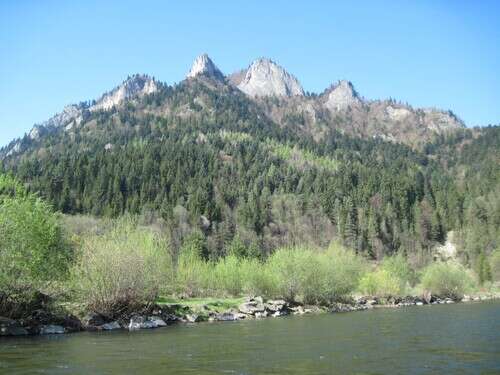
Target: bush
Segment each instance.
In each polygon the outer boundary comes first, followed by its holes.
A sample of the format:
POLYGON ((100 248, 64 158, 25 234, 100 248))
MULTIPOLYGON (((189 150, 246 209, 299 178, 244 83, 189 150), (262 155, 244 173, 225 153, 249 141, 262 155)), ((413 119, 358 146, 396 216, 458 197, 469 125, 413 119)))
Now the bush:
POLYGON ((335 243, 329 247, 325 253, 320 256, 320 269, 323 274, 324 280, 321 285, 320 293, 317 298, 318 302, 322 301, 326 303, 342 300, 349 296, 358 286, 362 273, 366 267, 363 259, 350 250, 348 250, 335 243))
POLYGON ((363 294, 382 297, 397 296, 402 296, 406 294, 410 283, 414 281, 415 277, 409 265, 404 256, 400 254, 392 257, 387 257, 383 260, 378 269, 365 275, 360 282, 359 289, 363 294))
POLYGON ((308 296, 304 296, 319 286, 319 282, 316 276, 318 275, 317 270, 318 264, 317 259, 310 250, 302 248, 285 248, 277 250, 269 259, 266 266, 271 278, 273 289, 270 293, 275 297, 280 297, 292 302, 301 294, 303 298, 308 296))
POLYGON ((5 176, 0 176, 0 311, 0 315, 14 316, 28 312, 21 306, 29 306, 40 292, 46 293, 53 283, 66 277, 69 262, 71 258, 71 253, 66 243, 56 214, 54 214, 50 206, 37 197, 26 192, 15 180, 5 176))
POLYGON ((137 227, 137 223, 132 218, 122 218, 114 224, 112 229, 102 235, 90 235, 83 239, 76 263, 72 270, 72 278, 75 290, 80 300, 86 304, 88 309, 110 316, 115 316, 127 311, 132 311, 145 304, 154 302, 161 291, 165 291, 172 281, 172 270, 171 259, 165 240, 150 230, 137 227))
POLYGON ((438 262, 430 265, 423 271, 422 280, 422 286, 424 289, 429 291, 434 295, 444 298, 460 299, 473 285, 474 281, 463 267, 456 263, 450 263, 438 262))
POLYGON ((202 259, 194 252, 182 252, 179 256, 175 273, 175 288, 177 293, 188 297, 205 296, 210 296, 212 287, 213 271, 213 266, 208 262, 202 259))
POLYGON ((397 296, 401 294, 400 288, 401 286, 401 280, 392 274, 388 271, 384 269, 378 269, 374 271, 367 274, 361 279, 359 287, 360 291, 364 294, 372 296, 386 297, 393 296, 397 296))
POLYGON ((492 279, 495 283, 500 281, 500 250, 496 249, 492 254, 490 258, 491 272, 492 279))
POLYGON ((216 294, 221 294, 225 296, 237 296, 241 294, 242 290, 243 276, 241 272, 241 262, 239 258, 233 255, 231 255, 221 259, 215 264, 213 272, 213 289, 216 294))
POLYGON ((271 275, 267 266, 259 260, 254 258, 250 258, 248 259, 244 259, 241 263, 240 269, 243 281, 242 284, 244 293, 248 295, 257 296, 271 296, 273 288, 271 275))
POLYGON ((326 252, 314 251, 302 248, 290 249, 282 249, 273 254, 267 263, 267 270, 273 286, 271 293, 291 301, 301 298, 304 303, 330 303, 344 298, 348 295, 357 287, 360 275, 364 267, 362 259, 357 256, 352 252, 344 249, 336 245, 332 245, 326 252))

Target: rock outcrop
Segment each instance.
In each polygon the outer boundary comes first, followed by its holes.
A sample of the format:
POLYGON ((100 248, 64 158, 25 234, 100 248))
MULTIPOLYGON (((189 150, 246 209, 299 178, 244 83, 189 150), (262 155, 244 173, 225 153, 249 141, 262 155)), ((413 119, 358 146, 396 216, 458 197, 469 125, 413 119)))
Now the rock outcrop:
POLYGON ((199 76, 203 76, 222 81, 224 80, 224 74, 220 71, 207 54, 202 54, 195 59, 191 68, 189 72, 185 78, 194 78, 199 76))
POLYGON ((326 98, 324 105, 327 108, 332 111, 341 111, 345 110, 351 106, 357 105, 361 103, 361 101, 351 82, 344 80, 340 80, 337 84, 333 85, 323 94, 326 98))
POLYGON ((248 95, 254 97, 276 96, 279 97, 304 96, 304 90, 297 79, 283 68, 271 60, 266 58, 260 58, 252 63, 246 72, 245 76, 237 86, 242 91, 248 95))
POLYGON ((119 86, 109 92, 104 94, 96 103, 89 108, 90 111, 108 110, 115 106, 122 104, 125 101, 130 99, 144 96, 155 92, 158 90, 158 86, 155 80, 149 76, 136 74, 126 80, 119 86))

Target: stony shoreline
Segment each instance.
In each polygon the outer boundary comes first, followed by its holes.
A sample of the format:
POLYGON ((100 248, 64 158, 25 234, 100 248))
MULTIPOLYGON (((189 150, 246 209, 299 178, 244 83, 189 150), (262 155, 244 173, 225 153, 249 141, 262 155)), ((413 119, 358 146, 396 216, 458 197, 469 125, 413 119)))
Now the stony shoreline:
POLYGON ((248 297, 239 305, 223 311, 215 311, 206 305, 200 305, 196 309, 182 303, 168 304, 157 304, 145 307, 140 311, 133 313, 126 314, 116 319, 111 319, 97 313, 89 313, 80 319, 73 315, 58 315, 42 310, 35 310, 29 318, 14 320, 0 316, 0 337, 60 334, 88 331, 138 330, 160 328, 182 323, 190 324, 202 322, 225 321, 234 321, 309 314, 351 312, 379 308, 400 308, 400 307, 487 301, 500 298, 500 292, 480 295, 466 296, 459 300, 454 300, 450 298, 439 298, 434 296, 418 297, 413 296, 384 298, 372 297, 360 297, 348 303, 334 303, 328 306, 306 305, 298 303, 289 303, 284 300, 265 300, 261 297, 248 297))

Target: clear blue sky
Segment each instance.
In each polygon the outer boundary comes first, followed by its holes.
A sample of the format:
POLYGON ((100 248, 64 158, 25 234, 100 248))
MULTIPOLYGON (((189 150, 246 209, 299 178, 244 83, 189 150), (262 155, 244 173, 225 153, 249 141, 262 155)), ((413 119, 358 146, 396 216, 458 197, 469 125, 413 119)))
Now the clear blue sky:
POLYGON ((100 1, 46 1, 0 0, 0 146, 8 143, 12 138, 22 136, 35 123, 45 120, 68 104, 95 98, 115 86, 132 73, 147 73, 168 84, 182 80, 197 54, 207 52, 223 72, 228 73, 246 66, 254 59, 261 56, 270 57, 298 77, 307 91, 320 92, 333 82, 343 78, 351 80, 362 95, 370 99, 393 97, 416 106, 434 106, 452 110, 465 120, 468 126, 500 123, 500 1, 352 1, 247 1, 100 1))

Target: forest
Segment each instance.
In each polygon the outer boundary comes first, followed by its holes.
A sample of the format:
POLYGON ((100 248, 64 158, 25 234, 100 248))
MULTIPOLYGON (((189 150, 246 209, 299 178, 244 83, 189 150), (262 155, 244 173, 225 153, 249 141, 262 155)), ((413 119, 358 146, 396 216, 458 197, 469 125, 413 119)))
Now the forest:
MULTIPOLYGON (((162 85, 158 92, 108 111, 85 112, 82 124, 75 129, 50 131, 35 139, 27 136, 19 140, 23 153, 8 157, 3 150, 0 170, 4 175, 4 190, 37 206, 42 205, 52 219, 64 224, 52 226, 54 244, 42 249, 35 259, 46 251, 56 251, 55 267, 71 264, 72 248, 100 248, 85 242, 84 228, 90 224, 96 242, 106 244, 115 229, 133 233, 148 228, 154 233, 153 239, 139 238, 155 247, 159 237, 169 255, 166 264, 182 265, 194 245, 198 259, 208 265, 233 261, 258 262, 280 262, 280 250, 292 248, 326 249, 332 246, 351 250, 358 261, 379 264, 401 258, 414 273, 424 269, 436 258, 435 249, 446 243, 452 232, 458 262, 475 272, 479 285, 494 281, 498 258, 500 218, 500 126, 463 129, 438 135, 421 149, 376 138, 360 138, 347 135, 337 129, 331 129, 319 140, 301 132, 300 128, 279 126, 264 115, 261 109, 243 95, 193 82, 172 86, 162 85), (130 219, 133 224, 119 224, 130 219)), ((11 229, 5 215, 15 215, 7 203, 12 198, 3 198, 0 232, 6 237, 11 229)), ((194 286, 180 288, 184 294, 203 294, 211 288, 205 284, 201 292, 190 291, 194 286)), ((376 275, 364 281, 366 291, 378 283, 376 275)), ((414 285, 416 278, 405 271, 405 280, 414 285)), ((128 246, 113 247, 116 254, 128 246)))

